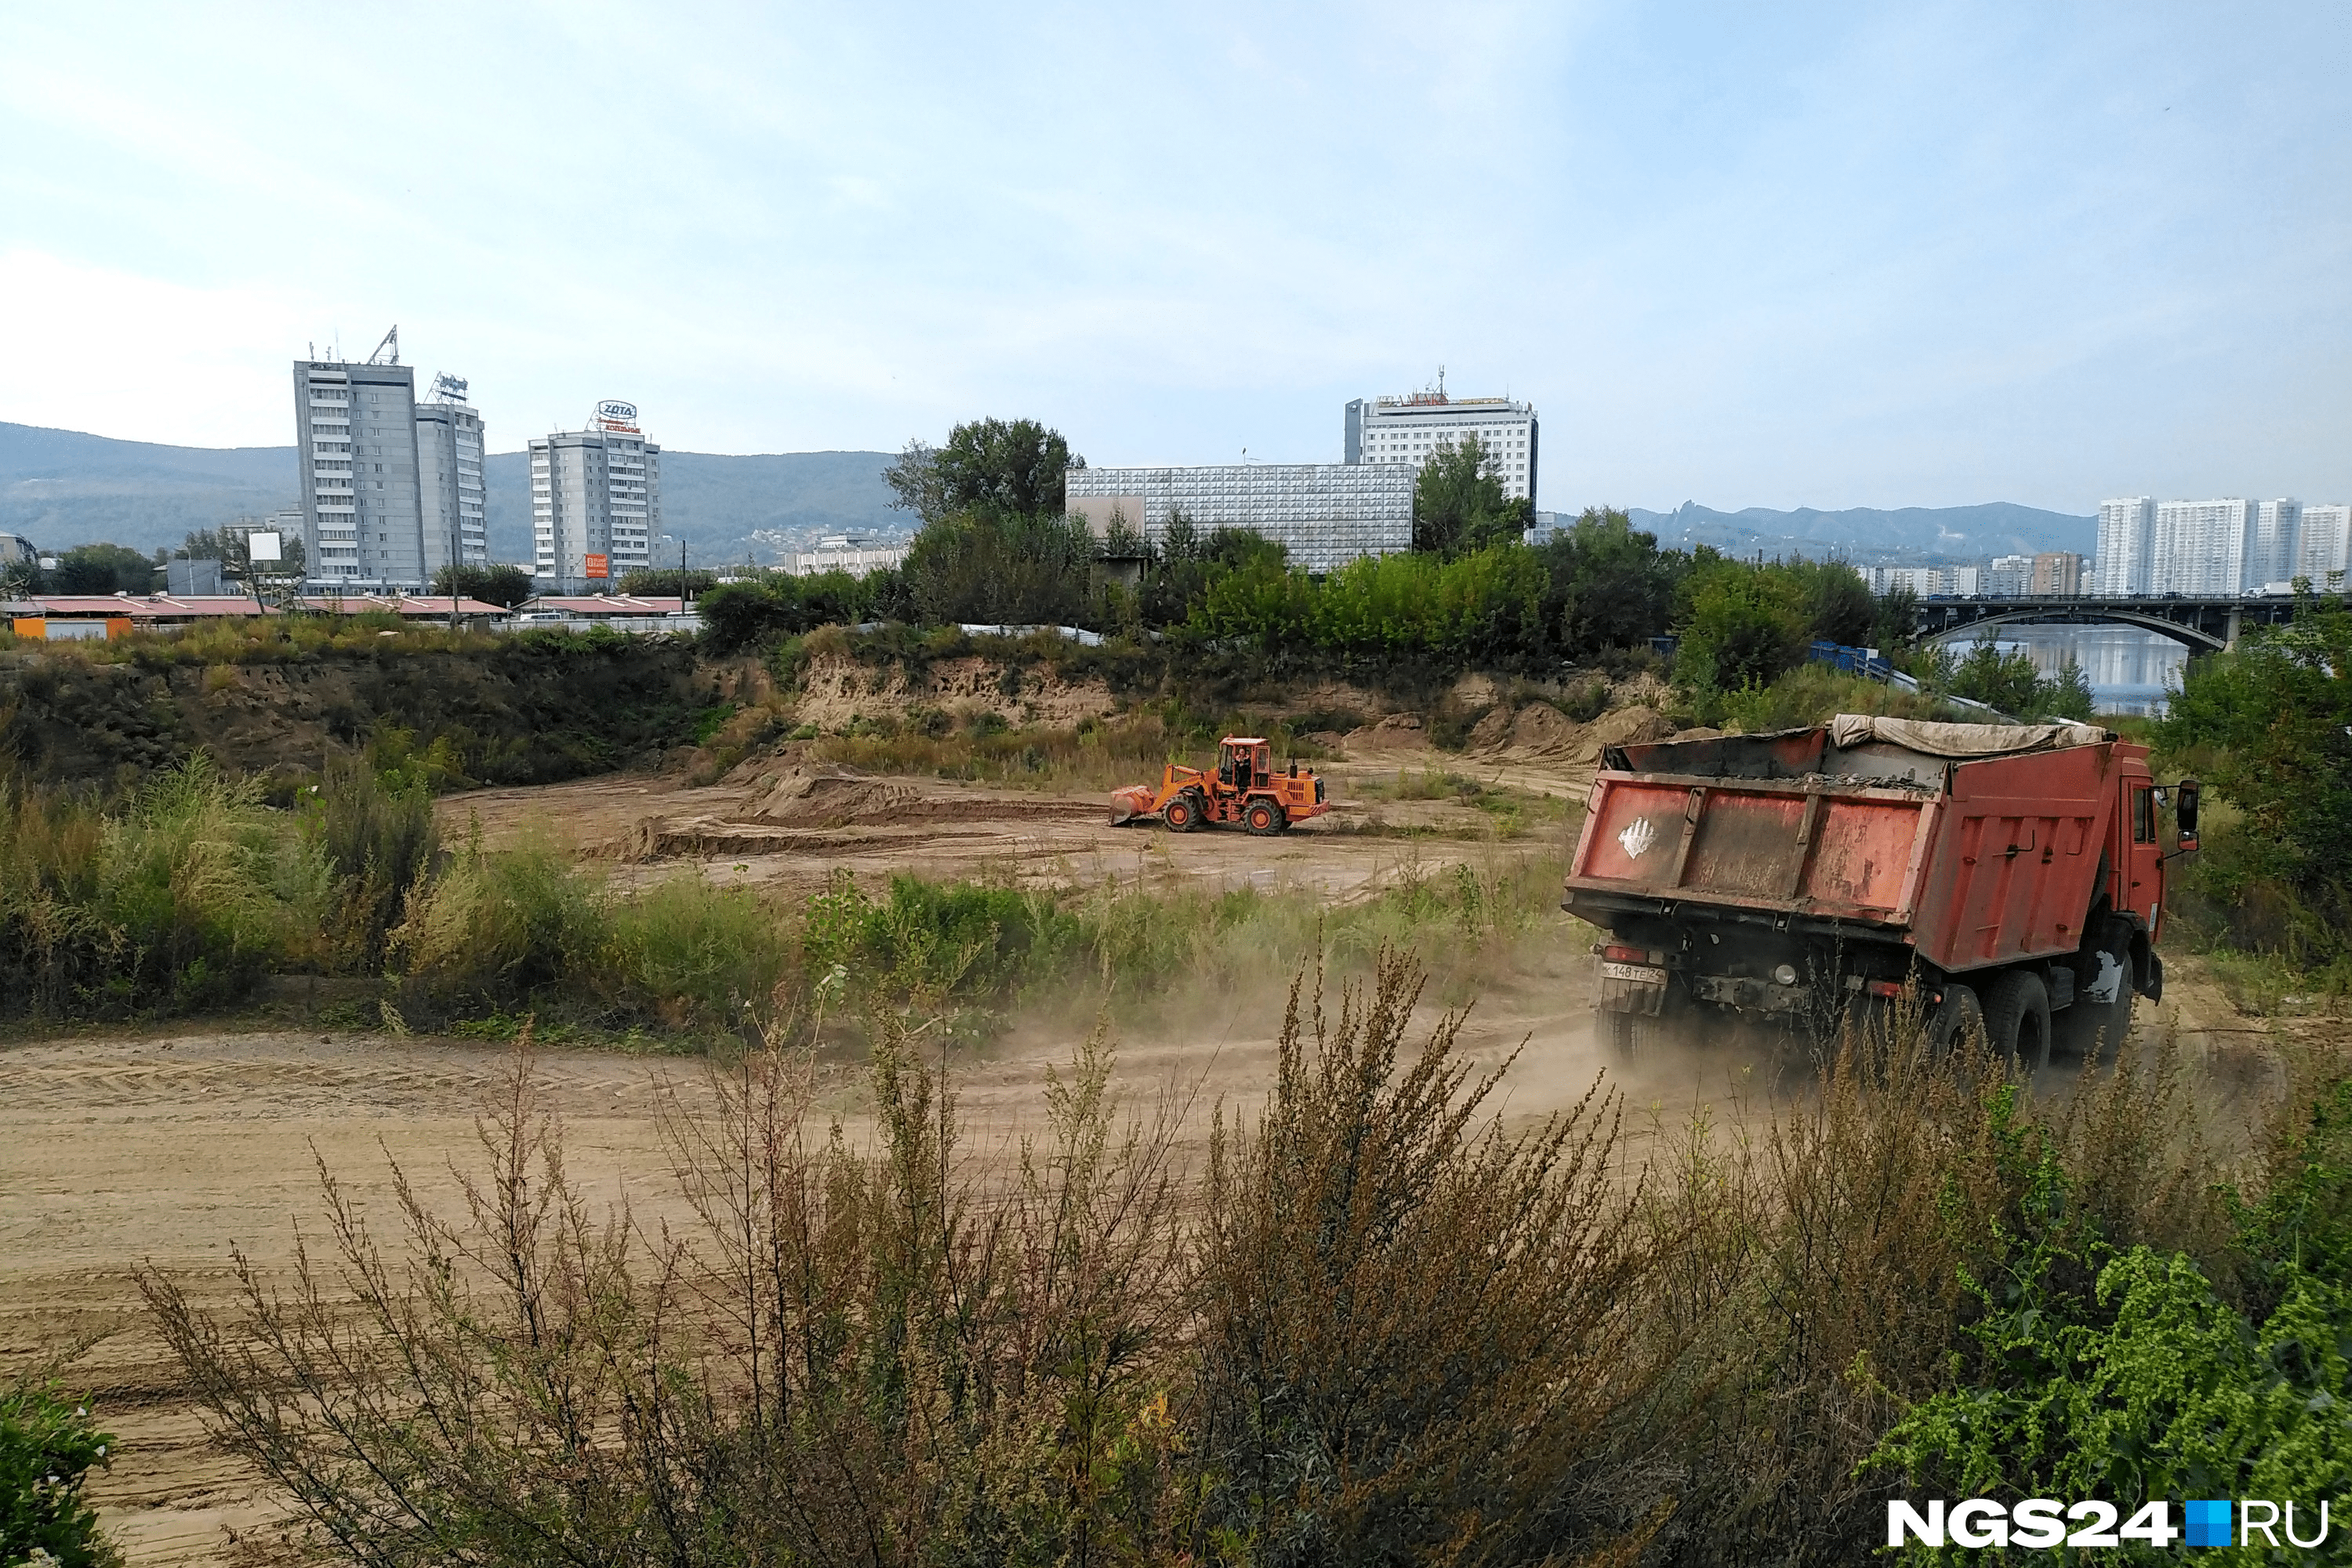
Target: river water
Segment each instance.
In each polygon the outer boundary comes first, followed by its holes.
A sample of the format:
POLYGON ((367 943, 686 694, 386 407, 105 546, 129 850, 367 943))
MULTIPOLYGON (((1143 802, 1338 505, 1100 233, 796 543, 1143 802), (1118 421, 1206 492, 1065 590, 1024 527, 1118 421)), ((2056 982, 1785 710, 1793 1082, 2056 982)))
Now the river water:
MULTIPOLYGON (((2105 713, 2161 714, 2169 694, 2179 689, 2188 651, 2183 644, 2160 635, 2128 626, 2060 624, 2009 625, 1996 627, 1996 642, 2006 651, 2022 648, 2044 675, 2055 675, 2070 655, 2081 665, 2092 687, 2096 710, 2105 713)), ((1965 635, 1950 640, 1955 656, 1965 657, 1971 643, 1965 635)))

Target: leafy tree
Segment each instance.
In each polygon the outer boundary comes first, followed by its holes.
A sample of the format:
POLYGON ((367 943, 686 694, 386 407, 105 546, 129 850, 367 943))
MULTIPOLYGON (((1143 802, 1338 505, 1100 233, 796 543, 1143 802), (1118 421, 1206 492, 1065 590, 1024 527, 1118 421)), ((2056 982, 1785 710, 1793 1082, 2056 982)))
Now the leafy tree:
POLYGON ((1534 521, 1531 501, 1506 497, 1499 454, 1471 433, 1459 443, 1441 441, 1416 478, 1414 500, 1414 550, 1450 555, 1475 551, 1495 543, 1518 539, 1534 521))
POLYGON ((1787 563, 1785 568, 1805 586, 1813 638, 1848 646, 1864 646, 1878 621, 1878 606, 1865 582, 1847 563, 1833 561, 1819 562, 1800 558, 1787 563))
POLYGON ((1180 510, 1172 511, 1159 545, 1150 551, 1139 592, 1141 619, 1148 626, 1167 627, 1184 624, 1204 602, 1213 584, 1227 573, 1256 565, 1278 574, 1286 569, 1286 552, 1283 546, 1249 529, 1224 526, 1204 533, 1180 510))
POLYGON ((2035 707, 2038 713, 2048 718, 2086 721, 2094 717, 2095 697, 2085 673, 2076 659, 2069 654, 2055 677, 2042 681, 2037 690, 2035 707))
POLYGON ((157 563, 136 550, 104 542, 77 546, 60 554, 58 568, 51 575, 55 592, 69 595, 110 595, 119 592, 146 594, 152 590, 157 563))
POLYGON ((1916 647, 1918 596, 1907 584, 1877 596, 1872 644, 1891 657, 1908 654, 1916 647))
POLYGON ((1572 657, 1588 658, 1604 648, 1637 645, 1666 631, 1673 621, 1676 584, 1689 560, 1682 552, 1660 552, 1654 534, 1633 529, 1628 514, 1616 509, 1587 508, 1571 525, 1541 546, 1538 553, 1549 574, 1543 620, 1562 650, 1572 657))
POLYGON ((1948 689, 1956 695, 1987 704, 2005 713, 2022 717, 2033 713, 2042 679, 2030 657, 2021 648, 2003 654, 1998 643, 1989 637, 1978 641, 1958 666, 1948 689))
POLYGON ((1676 675, 1695 688, 1727 689, 1767 685, 1804 659, 1812 608, 1802 579, 1780 565, 1761 566, 1729 560, 1702 545, 1685 587, 1686 605, 1680 625, 1676 675))
POLYGON ((774 572, 751 581, 717 584, 698 600, 705 643, 715 652, 723 654, 767 646, 825 625, 900 618, 906 615, 904 584, 898 572, 874 572, 860 577, 837 570, 803 576, 774 572))
POLYGON ((957 425, 940 447, 912 440, 884 476, 898 497, 894 505, 914 511, 927 526, 943 522, 958 512, 982 509, 1001 513, 1060 515, 1066 506, 1066 471, 1086 467, 1084 458, 1072 453, 1061 434, 1034 420, 985 418, 957 425))
POLYGON ((923 623, 1072 624, 1087 616, 1090 602, 1097 542, 1082 520, 1055 512, 1017 512, 982 508, 961 511, 918 532, 903 568, 915 616, 923 623))
POLYGON ((718 573, 709 569, 689 569, 683 572, 674 566, 631 571, 620 580, 620 591, 632 595, 667 596, 684 594, 690 596, 705 594, 718 584, 718 573))
POLYGON ((2325 906, 2352 914, 2352 611, 2305 598, 2290 625, 2250 630, 2232 649, 2190 661, 2181 689, 2156 730, 2168 752, 2205 751, 2211 758, 2207 779, 2244 813, 2244 830, 2269 848, 2285 879, 2325 906))
POLYGON ((517 564, 497 563, 485 566, 465 564, 454 566, 445 564, 436 572, 431 588, 435 595, 444 595, 456 594, 510 609, 530 597, 537 589, 531 572, 517 564))

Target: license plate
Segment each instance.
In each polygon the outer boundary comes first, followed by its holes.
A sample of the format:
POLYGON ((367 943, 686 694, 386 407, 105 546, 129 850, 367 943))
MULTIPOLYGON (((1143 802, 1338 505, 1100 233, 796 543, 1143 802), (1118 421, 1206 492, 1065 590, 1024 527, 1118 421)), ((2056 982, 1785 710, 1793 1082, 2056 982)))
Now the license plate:
POLYGON ((1666 984, 1667 976, 1664 969, 1603 960, 1600 966, 1602 978, 1660 985, 1666 984))

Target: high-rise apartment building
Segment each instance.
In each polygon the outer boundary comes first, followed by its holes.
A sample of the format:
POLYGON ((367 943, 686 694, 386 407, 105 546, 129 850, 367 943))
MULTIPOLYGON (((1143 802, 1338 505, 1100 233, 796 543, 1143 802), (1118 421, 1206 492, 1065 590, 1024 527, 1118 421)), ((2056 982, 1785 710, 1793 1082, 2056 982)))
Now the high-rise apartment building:
POLYGON ((2244 591, 2256 594, 2268 584, 2285 583, 2293 577, 2297 558, 2302 507, 2294 499, 2284 499, 2259 503, 2242 585, 2244 591))
POLYGON ((429 400, 418 405, 415 413, 424 555, 428 577, 454 558, 460 565, 479 566, 488 563, 483 476, 484 428, 480 416, 467 402, 467 382, 444 374, 435 377, 429 400))
POLYGON ((2235 498, 2200 501, 2167 501, 2157 504, 2147 592, 2197 596, 2234 596, 2244 591, 2255 535, 2257 505, 2250 500, 2235 498))
POLYGON ((2150 496, 2105 500, 2100 505, 2096 559, 2098 566, 2097 591, 2102 596, 2130 597, 2148 592, 2157 502, 2150 496))
POLYGON ((421 524, 413 369, 397 363, 394 362, 296 361, 293 371, 307 579, 325 588, 423 588, 429 576, 421 524))
POLYGON ((555 433, 529 442, 536 553, 535 574, 541 592, 573 594, 604 589, 628 572, 651 566, 651 544, 660 532, 659 447, 644 439, 633 404, 607 399, 598 405, 586 430, 555 433))
POLYGON ((2031 579, 2028 591, 2034 595, 2072 596, 2083 594, 2084 557, 2071 552, 2043 552, 2032 557, 2031 579))
POLYGON ((1472 435, 1496 457, 1497 472, 1507 497, 1535 500, 1538 493, 1538 422, 1533 405, 1503 398, 1450 398, 1444 389, 1442 374, 1436 389, 1402 396, 1351 400, 1345 407, 1343 458, 1345 464, 1408 465, 1416 472, 1441 444, 1458 444, 1472 435))
POLYGON ((2302 509, 2299 546, 2294 575, 2308 579, 2316 589, 2330 588, 2330 574, 2352 572, 2352 505, 2312 505, 2302 509))

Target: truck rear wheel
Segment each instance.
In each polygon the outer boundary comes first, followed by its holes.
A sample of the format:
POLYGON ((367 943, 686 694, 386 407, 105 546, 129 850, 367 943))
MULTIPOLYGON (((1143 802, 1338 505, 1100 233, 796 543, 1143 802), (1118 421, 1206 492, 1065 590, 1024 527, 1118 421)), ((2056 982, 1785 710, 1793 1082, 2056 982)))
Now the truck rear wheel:
POLYGON ((2048 1067, 2051 1055, 2052 1017, 2046 989, 2039 976, 2022 970, 2013 970, 1997 976, 1988 988, 1985 1002, 1985 1020, 1989 1041, 1997 1054, 2030 1072, 2048 1067))
POLYGON ((1641 1056, 1654 1043, 1656 1021, 1639 1014, 1611 1011, 1597 1013, 1602 1043, 1619 1058, 1629 1059, 1641 1056))
POLYGON ((1282 833, 1287 826, 1286 815, 1279 805, 1272 800, 1261 797, 1251 802, 1244 814, 1244 823, 1248 831, 1254 835, 1267 836, 1282 833))
POLYGON ((1932 1052, 1939 1058, 1960 1047, 1970 1037, 1982 1040, 1986 1035, 1986 1016, 1982 1003, 1974 988, 1961 983, 1945 985, 1941 1003, 1928 1022, 1932 1052))

